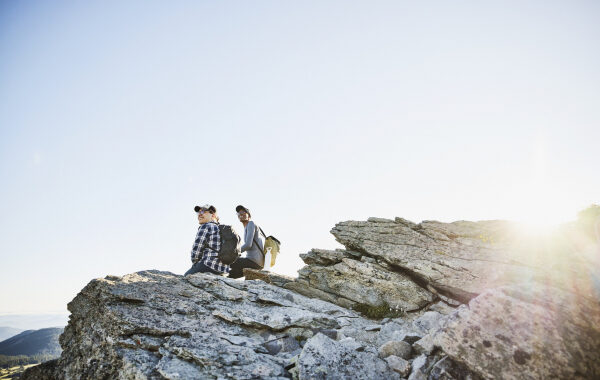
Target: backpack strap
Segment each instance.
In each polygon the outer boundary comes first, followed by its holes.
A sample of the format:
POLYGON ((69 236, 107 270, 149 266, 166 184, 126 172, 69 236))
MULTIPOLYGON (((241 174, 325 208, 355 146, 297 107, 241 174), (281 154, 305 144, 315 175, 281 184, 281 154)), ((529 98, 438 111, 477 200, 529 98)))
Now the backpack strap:
MULTIPOLYGON (((260 247, 260 246, 254 237, 253 236, 253 240, 254 242, 257 246, 263 255, 264 256, 266 255, 264 251, 264 245, 262 250, 260 247)), ((262 228, 260 226, 256 225, 256 226, 260 232, 264 237, 266 241, 266 236, 262 230, 262 228)))
POLYGON ((267 235, 266 237, 266 235, 260 226, 257 225, 258 228, 260 232, 263 236, 266 240, 267 235))

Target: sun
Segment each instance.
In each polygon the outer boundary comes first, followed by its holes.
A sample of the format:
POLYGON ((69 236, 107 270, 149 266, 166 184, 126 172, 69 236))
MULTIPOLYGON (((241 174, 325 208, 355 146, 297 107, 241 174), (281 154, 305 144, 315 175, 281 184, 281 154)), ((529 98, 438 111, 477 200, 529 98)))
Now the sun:
POLYGON ((551 232, 563 224, 573 220, 572 212, 558 205, 554 205, 549 202, 542 202, 538 201, 533 201, 520 205, 518 214, 514 219, 524 231, 534 234, 541 234, 551 232))

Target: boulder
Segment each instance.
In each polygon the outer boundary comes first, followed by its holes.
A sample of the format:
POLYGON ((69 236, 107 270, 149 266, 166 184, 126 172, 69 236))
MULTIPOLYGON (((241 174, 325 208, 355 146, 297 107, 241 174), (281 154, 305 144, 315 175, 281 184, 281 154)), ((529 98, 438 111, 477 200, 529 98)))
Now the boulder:
POLYGON ((406 377, 410 372, 411 367, 409 362, 400 357, 393 355, 386 357, 386 361, 388 365, 391 369, 399 374, 403 377, 406 377))
POLYGON ((393 369, 388 367, 385 361, 379 358, 375 349, 367 348, 350 337, 339 341, 335 341, 322 334, 318 334, 308 340, 299 356, 294 374, 299 380, 308 379, 398 379, 401 377, 393 369))
MULTIPOLYGON (((354 256, 344 255, 338 251, 323 251, 313 250, 303 258, 310 264, 299 271, 298 282, 303 282, 305 288, 311 289, 313 296, 336 303, 341 306, 354 308, 358 305, 369 307, 383 307, 389 309, 389 313, 398 313, 419 310, 430 303, 435 299, 434 294, 418 285, 410 278, 403 274, 391 271, 377 264, 358 260, 354 256), (340 261, 336 262, 330 257, 334 255, 340 261), (321 265, 324 261, 328 265, 321 265), (311 260, 306 260, 307 256, 311 260)), ((302 292, 296 284, 288 283, 285 288, 297 290, 307 295, 312 294, 307 291, 302 292)))
POLYGON ((526 378, 537 379, 555 378, 566 379, 585 379, 600 378, 600 302, 591 302, 572 293, 546 284, 533 283, 502 287, 486 291, 445 319, 440 328, 422 339, 439 348, 456 362, 462 363, 472 371, 485 378, 520 379, 526 378))
POLYGON ((378 351, 381 358, 386 358, 392 355, 405 359, 409 358, 412 351, 412 347, 409 343, 402 341, 389 341, 380 346, 378 351))
POLYGON ((26 370, 27 375, 23 374, 20 379, 26 378, 38 380, 54 380, 62 377, 57 373, 58 359, 54 359, 42 363, 38 365, 31 367, 26 370))
POLYGON ((432 330, 437 329, 442 321, 444 316, 440 313, 435 311, 427 311, 412 322, 413 331, 418 331, 423 335, 432 330))
POLYGON ((555 286, 579 293, 583 297, 594 299, 598 293, 594 286, 594 273, 599 269, 597 255, 593 247, 595 242, 566 227, 562 228, 547 236, 527 235, 517 224, 504 221, 459 222, 447 223, 427 221, 417 224, 399 218, 392 220, 371 218, 367 221, 350 221, 338 223, 331 232, 347 250, 360 253, 386 263, 394 271, 409 277, 424 288, 437 294, 464 303, 488 289, 530 280, 551 281, 555 286))
POLYGON ((427 380, 426 374, 425 376, 427 363, 429 359, 427 355, 422 354, 413 360, 411 364, 411 373, 408 379, 411 380, 427 380))
MULTIPOLYGON (((69 323, 59 340, 63 349, 60 359, 47 367, 45 372, 40 368, 24 372, 24 379, 43 378, 45 373, 51 378, 69 379, 82 378, 160 378, 179 379, 202 378, 282 378, 290 375, 287 369, 291 358, 299 353, 308 338, 322 330, 330 333, 356 320, 366 326, 370 323, 351 311, 319 300, 311 299, 261 281, 239 281, 206 274, 196 274, 186 277, 158 271, 144 271, 120 277, 112 276, 91 281, 68 306, 71 313, 69 323)), ((385 374, 385 362, 380 370, 385 374)))

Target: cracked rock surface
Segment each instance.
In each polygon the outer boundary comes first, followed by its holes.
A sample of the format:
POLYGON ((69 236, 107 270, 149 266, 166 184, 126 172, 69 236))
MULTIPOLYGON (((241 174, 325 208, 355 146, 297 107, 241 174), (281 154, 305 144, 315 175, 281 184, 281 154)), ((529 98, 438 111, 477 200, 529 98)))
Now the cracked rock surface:
POLYGON ((464 303, 488 289, 529 280, 545 282, 551 281, 554 285, 590 298, 597 295, 591 270, 598 267, 598 255, 585 247, 590 242, 576 230, 565 228, 549 236, 532 236, 521 230, 517 224, 504 221, 483 221, 479 222, 459 221, 451 223, 428 221, 416 224, 401 218, 394 220, 371 218, 367 221, 350 221, 338 223, 331 231, 337 241, 344 245, 348 253, 341 252, 337 255, 362 256, 394 270, 409 275, 424 287, 433 292, 464 303))
POLYGON ((521 284, 489 290, 474 299, 467 305, 462 306, 445 320, 439 329, 433 331, 426 339, 430 339, 433 346, 438 347, 451 357, 457 359, 482 376, 488 378, 497 378, 500 373, 504 379, 583 379, 600 378, 600 304, 575 297, 572 293, 544 284, 521 284))
MULTIPOLYGON (((299 277, 298 281, 286 284, 286 288, 308 295, 315 293, 317 297, 333 302, 345 307, 353 307, 359 304, 374 306, 386 304, 393 309, 405 311, 419 310, 433 301, 435 297, 432 293, 416 284, 407 276, 387 269, 375 263, 365 262, 339 255, 339 262, 335 262, 328 265, 316 264, 308 265, 299 271, 299 277), (336 295, 332 297, 318 297, 323 293, 336 295)), ((314 250, 309 253, 301 256, 306 261, 311 262, 312 258, 318 259, 322 257, 332 256, 338 252, 334 251, 314 250)))
MULTIPOLYGON (((366 325, 372 322, 336 305, 309 298, 260 281, 238 281, 201 273, 185 277, 166 272, 146 271, 119 277, 110 276, 90 282, 68 306, 71 312, 70 321, 59 341, 64 351, 53 370, 57 377, 67 379, 129 378, 158 379, 229 378, 233 379, 256 378, 286 378, 292 376, 286 368, 290 366, 291 359, 301 354, 303 348, 315 335, 324 336, 349 324, 366 325)), ((344 351, 339 355, 352 357, 356 366, 370 364, 371 357, 343 346, 344 351), (370 361, 365 364, 358 359, 370 361)), ((382 378, 392 378, 396 375, 382 361, 376 368, 382 378)), ((305 364, 302 356, 296 361, 300 367, 305 364)))
POLYGON ((245 270, 246 282, 203 273, 185 277, 161 271, 144 271, 120 277, 113 276, 92 280, 69 304, 70 320, 59 340, 63 350, 61 358, 24 371, 23 379, 396 379, 600 379, 600 247, 580 237, 575 230, 566 230, 558 237, 528 240, 517 234, 510 223, 501 221, 440 223, 434 222, 413 223, 400 218, 393 220, 373 218, 363 222, 341 222, 331 231, 346 249, 330 250, 315 249, 301 256, 305 263, 297 279, 257 270, 245 270))

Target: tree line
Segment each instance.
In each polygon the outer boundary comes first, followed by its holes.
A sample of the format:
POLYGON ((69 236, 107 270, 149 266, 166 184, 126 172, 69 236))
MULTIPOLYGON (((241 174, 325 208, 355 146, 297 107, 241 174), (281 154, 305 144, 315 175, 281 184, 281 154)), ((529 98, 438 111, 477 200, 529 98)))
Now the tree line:
POLYGON ((0 368, 8 368, 16 366, 41 363, 50 360, 55 359, 59 356, 54 355, 44 354, 38 354, 34 355, 17 355, 13 356, 5 355, 0 355, 0 368))

